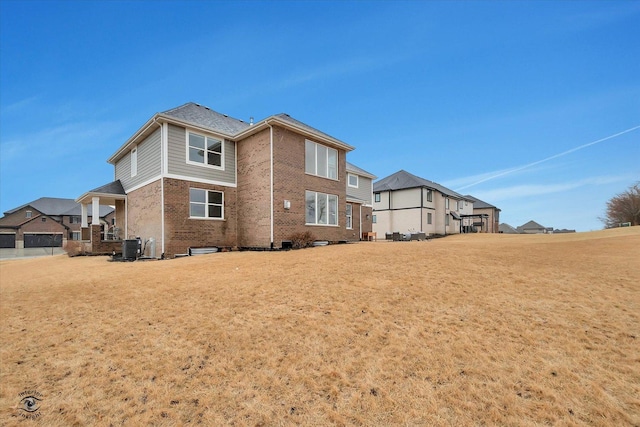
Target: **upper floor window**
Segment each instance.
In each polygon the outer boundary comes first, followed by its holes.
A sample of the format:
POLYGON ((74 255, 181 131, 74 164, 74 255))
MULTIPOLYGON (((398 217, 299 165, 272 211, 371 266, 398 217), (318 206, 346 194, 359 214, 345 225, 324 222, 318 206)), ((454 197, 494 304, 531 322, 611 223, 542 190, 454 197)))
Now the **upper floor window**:
POLYGON ((428 202, 432 202, 433 200, 433 192, 430 188, 429 190, 428 188, 426 196, 428 202))
POLYGON ((131 175, 132 177, 137 175, 137 147, 134 147, 131 151, 130 162, 131 160, 131 175))
POLYGON ((187 158, 189 163, 194 163, 218 168, 222 168, 223 162, 223 145, 222 141, 214 138, 187 132, 187 158))
POLYGON ((337 150, 329 147, 306 140, 305 145, 305 171, 306 173, 332 179, 337 179, 338 167, 337 169, 338 159, 338 154, 337 150))
POLYGON ((374 193, 374 201, 376 202, 380 202, 381 200, 381 198, 380 193, 374 193))
POLYGON ((24 217, 28 218, 31 218, 32 216, 32 211, 26 211, 26 216, 24 217))
POLYGON ((348 186, 357 188, 358 186, 358 175, 350 174, 348 174, 348 186))
POLYGON ((203 218, 224 219, 224 194, 221 192, 194 188, 190 188, 190 218, 203 218))
POLYGON ((81 217, 79 216, 70 216, 69 220, 70 224, 77 224, 81 223, 81 217))
POLYGON ((448 211, 450 204, 449 198, 446 198, 445 201, 445 209, 447 209, 448 211))

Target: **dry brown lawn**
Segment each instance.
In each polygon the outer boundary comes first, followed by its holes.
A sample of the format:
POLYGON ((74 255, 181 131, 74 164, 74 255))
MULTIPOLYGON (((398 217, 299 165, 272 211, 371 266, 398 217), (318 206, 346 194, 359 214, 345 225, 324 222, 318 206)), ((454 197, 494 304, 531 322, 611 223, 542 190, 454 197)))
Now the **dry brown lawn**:
POLYGON ((187 424, 252 426, 309 425, 413 426, 432 425, 613 426, 640 425, 640 227, 586 233, 530 236, 466 235, 424 242, 381 242, 331 246, 284 252, 231 252, 165 261, 110 263, 106 257, 54 257, 0 262, 1 353, 0 425, 183 425, 187 424), (23 390, 35 390, 42 394, 37 421, 23 420, 17 407, 23 390))

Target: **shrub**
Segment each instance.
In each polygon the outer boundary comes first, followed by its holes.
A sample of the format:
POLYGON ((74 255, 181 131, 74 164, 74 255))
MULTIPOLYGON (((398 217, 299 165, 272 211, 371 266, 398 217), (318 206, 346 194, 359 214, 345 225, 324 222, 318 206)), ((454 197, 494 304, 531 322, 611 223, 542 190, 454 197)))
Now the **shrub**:
POLYGON ((292 249, 299 249, 309 247, 311 247, 316 239, 316 238, 311 232, 305 231, 307 232, 301 232, 295 233, 291 235, 290 239, 292 243, 292 249))

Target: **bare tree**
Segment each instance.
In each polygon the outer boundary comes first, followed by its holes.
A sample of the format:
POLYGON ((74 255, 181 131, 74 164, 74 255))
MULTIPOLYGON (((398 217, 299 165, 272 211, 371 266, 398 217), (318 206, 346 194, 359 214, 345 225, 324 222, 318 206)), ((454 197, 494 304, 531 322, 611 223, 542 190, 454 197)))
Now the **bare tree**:
POLYGON ((604 223, 606 228, 616 227, 623 223, 629 223, 633 226, 640 225, 640 181, 635 184, 625 191, 613 197, 607 202, 607 206, 604 218, 599 219, 604 223))

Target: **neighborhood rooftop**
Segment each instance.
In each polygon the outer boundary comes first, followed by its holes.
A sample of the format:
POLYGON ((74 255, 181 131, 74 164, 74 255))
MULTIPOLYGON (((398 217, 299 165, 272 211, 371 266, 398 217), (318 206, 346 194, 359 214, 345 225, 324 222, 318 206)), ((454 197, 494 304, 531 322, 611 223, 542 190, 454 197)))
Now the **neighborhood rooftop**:
POLYGON ((373 192, 390 191, 413 188, 426 187, 439 191, 439 192, 448 196, 460 199, 466 199, 466 197, 437 183, 421 178, 403 170, 401 170, 393 174, 374 183, 373 188, 373 192))

